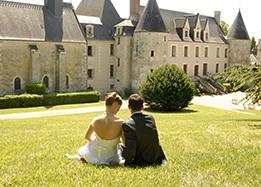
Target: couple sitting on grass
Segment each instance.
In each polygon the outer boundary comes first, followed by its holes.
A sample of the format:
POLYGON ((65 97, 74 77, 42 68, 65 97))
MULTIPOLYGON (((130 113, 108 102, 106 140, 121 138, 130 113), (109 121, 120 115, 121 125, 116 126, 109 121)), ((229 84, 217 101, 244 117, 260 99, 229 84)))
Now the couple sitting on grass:
POLYGON ((125 121, 117 117, 116 116, 122 104, 122 98, 115 92, 114 92, 107 95, 105 99, 106 111, 101 115, 93 119, 86 133, 85 137, 89 142, 84 146, 80 148, 77 155, 64 155, 68 158, 82 160, 92 164, 115 165, 147 165, 162 164, 164 165, 168 162, 160 145, 155 121, 153 117, 142 113, 144 100, 137 94, 131 95, 128 100, 128 107, 131 114, 130 118, 125 121), (122 139, 122 143, 120 143, 120 138, 122 139))

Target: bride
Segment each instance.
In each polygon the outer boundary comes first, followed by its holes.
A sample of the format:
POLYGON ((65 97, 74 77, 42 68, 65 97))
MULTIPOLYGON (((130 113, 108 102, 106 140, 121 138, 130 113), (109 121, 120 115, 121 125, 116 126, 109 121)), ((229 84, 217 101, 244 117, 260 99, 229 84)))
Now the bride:
POLYGON ((121 126, 124 121, 116 116, 122 104, 122 100, 120 96, 115 92, 107 94, 105 99, 106 111, 101 115, 93 119, 86 133, 85 138, 90 142, 78 150, 78 155, 70 155, 66 154, 65 156, 70 159, 84 160, 89 163, 96 164, 103 164, 107 165, 116 164, 120 164, 124 161, 120 155, 117 151, 117 146, 120 142, 120 138, 122 137, 122 130, 121 126))

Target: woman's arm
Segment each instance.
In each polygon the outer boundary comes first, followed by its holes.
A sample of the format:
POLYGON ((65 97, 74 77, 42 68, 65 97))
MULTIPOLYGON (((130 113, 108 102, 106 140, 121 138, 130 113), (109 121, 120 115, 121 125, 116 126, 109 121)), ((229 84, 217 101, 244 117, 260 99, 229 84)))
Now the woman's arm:
POLYGON ((92 137, 94 130, 93 123, 91 123, 85 135, 85 139, 89 140, 87 141, 92 141, 93 139, 93 135, 92 137))

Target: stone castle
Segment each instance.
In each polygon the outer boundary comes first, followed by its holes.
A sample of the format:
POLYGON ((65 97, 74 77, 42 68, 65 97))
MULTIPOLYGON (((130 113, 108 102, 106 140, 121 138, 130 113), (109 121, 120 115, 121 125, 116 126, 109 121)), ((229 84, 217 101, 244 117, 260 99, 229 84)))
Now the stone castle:
POLYGON ((121 18, 110 0, 82 0, 75 11, 70 3, 65 3, 61 0, 45 0, 44 6, 5 1, 0 1, 0 23, 5 26, 0 28, 0 95, 24 92, 26 85, 36 82, 43 82, 49 92, 60 92, 84 90, 90 87, 103 93, 114 90, 124 94, 131 92, 136 92, 148 74, 163 64, 175 64, 190 76, 206 76, 210 73, 222 72, 232 64, 244 64, 249 63, 250 47, 250 39, 240 11, 237 16, 226 37, 220 26, 220 20, 221 12, 216 11, 213 17, 196 14, 160 9, 156 0, 148 0, 146 7, 140 6, 140 0, 130 0, 130 16, 127 20, 121 18))

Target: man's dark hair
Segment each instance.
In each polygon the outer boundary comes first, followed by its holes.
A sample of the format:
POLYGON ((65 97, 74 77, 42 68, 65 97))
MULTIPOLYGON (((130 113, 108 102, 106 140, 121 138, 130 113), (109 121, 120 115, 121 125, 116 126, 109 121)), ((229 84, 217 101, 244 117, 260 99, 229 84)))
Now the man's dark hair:
POLYGON ((128 103, 130 108, 134 111, 139 111, 143 109, 143 105, 144 101, 143 99, 140 95, 136 94, 131 94, 133 95, 129 96, 128 103))

